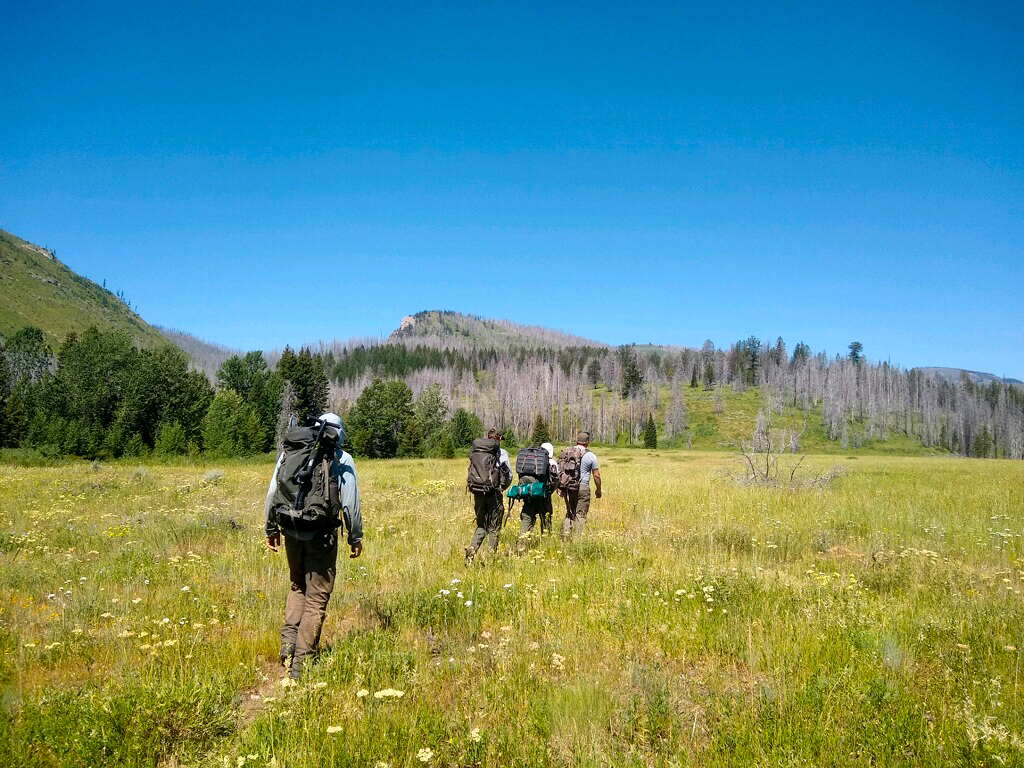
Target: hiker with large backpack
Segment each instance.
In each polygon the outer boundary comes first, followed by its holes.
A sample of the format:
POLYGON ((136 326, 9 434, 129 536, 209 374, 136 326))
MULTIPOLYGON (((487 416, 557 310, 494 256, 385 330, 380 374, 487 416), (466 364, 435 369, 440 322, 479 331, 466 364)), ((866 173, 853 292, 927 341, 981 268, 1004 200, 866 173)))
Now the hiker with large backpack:
POLYGON ((511 484, 512 472, 508 454, 500 445, 503 436, 500 430, 492 427, 485 437, 476 439, 472 442, 467 480, 467 490, 473 493, 476 527, 470 544, 465 551, 466 564, 470 565, 485 538, 489 537, 492 552, 496 551, 503 518, 502 492, 511 484))
POLYGON ((520 533, 516 551, 520 553, 525 550, 526 540, 539 521, 540 533, 551 532, 552 504, 551 497, 557 486, 557 464, 553 458, 554 449, 550 443, 544 443, 540 446, 531 446, 519 452, 517 456, 516 470, 519 477, 518 485, 511 487, 508 491, 510 511, 517 500, 523 504, 520 514, 520 533))
POLYGON ((273 552, 279 551, 283 539, 291 583, 285 609, 285 621, 281 633, 280 662, 289 668, 288 681, 297 681, 301 676, 303 667, 317 651, 323 622, 336 577, 339 533, 345 528, 352 559, 362 554, 362 527, 359 490, 352 457, 340 447, 346 439, 342 420, 333 413, 324 413, 309 426, 289 428, 284 438, 284 449, 276 463, 266 498, 265 513, 266 546, 273 552))
POLYGON ((577 444, 564 451, 558 462, 558 494, 564 498, 566 505, 566 516, 563 521, 561 535, 563 539, 584 533, 591 500, 590 482, 592 477, 594 482, 594 497, 601 498, 601 479, 596 455, 589 450, 590 432, 580 432, 577 436, 577 444))

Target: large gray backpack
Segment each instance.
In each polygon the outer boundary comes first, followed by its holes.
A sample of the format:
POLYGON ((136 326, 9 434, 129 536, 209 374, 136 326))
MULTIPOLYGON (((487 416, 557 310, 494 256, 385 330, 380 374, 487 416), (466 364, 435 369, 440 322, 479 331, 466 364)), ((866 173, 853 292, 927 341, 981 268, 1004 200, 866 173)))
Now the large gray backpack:
POLYGON ((477 438, 472 442, 467 480, 467 488, 474 493, 487 493, 502 490, 502 473, 499 465, 500 451, 500 444, 497 439, 489 438, 477 438))
POLYGON ((338 488, 330 470, 335 454, 334 443, 326 435, 322 425, 318 423, 311 427, 294 427, 284 435, 284 455, 276 475, 276 488, 272 501, 272 509, 282 530, 297 532, 320 530, 332 530, 340 525, 338 488))

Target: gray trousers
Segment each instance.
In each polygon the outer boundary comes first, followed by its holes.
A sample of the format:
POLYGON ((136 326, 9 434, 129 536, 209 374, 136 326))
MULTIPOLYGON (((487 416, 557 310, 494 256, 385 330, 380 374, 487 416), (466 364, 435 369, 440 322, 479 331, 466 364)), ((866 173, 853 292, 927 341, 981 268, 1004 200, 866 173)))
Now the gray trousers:
POLYGON ((520 516, 521 523, 520 536, 530 533, 539 521, 541 532, 551 532, 552 504, 550 496, 528 498, 524 501, 520 516))
POLYGON ((482 544, 485 537, 490 537, 490 543, 492 551, 497 550, 504 510, 503 509, 502 495, 500 490, 486 493, 474 493, 476 528, 466 555, 472 556, 482 544))
POLYGON ((287 647, 294 644, 294 653, 291 670, 291 677, 300 677, 303 663, 317 650, 328 603, 333 590, 336 575, 338 548, 338 538, 336 533, 319 534, 309 541, 302 541, 283 535, 289 570, 291 585, 286 602, 285 622, 281 632, 282 655, 287 647))
POLYGON ((584 485, 576 492, 569 491, 565 493, 566 516, 563 521, 561 535, 563 539, 571 536, 584 534, 591 498, 591 491, 589 485, 584 485))

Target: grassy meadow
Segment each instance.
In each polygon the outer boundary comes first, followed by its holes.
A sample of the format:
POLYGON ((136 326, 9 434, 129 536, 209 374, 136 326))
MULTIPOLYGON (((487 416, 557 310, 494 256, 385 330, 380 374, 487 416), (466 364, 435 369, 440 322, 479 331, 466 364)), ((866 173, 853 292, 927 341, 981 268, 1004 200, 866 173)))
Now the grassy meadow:
POLYGON ((497 556, 466 569, 462 557, 472 529, 472 499, 464 492, 465 460, 359 461, 366 533, 364 557, 341 560, 319 659, 298 687, 284 688, 276 657, 287 582, 285 559, 262 548, 262 507, 271 461, 170 466, 72 463, 51 467, 0 467, 0 765, 319 766, 1024 765, 1024 690, 1020 690, 1024 641, 1024 462, 912 457, 809 457, 803 465, 816 474, 840 462, 845 471, 824 490, 752 489, 734 481, 741 464, 724 453, 599 449, 606 494, 592 506, 588 535, 579 541, 532 540, 522 557, 512 552, 518 526, 509 522, 497 556))

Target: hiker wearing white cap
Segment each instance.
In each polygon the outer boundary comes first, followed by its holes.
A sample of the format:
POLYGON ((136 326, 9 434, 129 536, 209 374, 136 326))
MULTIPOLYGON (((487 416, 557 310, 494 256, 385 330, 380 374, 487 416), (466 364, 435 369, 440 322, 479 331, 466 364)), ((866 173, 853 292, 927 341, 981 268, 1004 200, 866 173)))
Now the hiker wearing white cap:
POLYGON ((289 678, 295 680, 301 677, 303 667, 317 651, 322 627, 335 579, 340 528, 345 528, 352 559, 362 554, 362 527, 359 490, 352 457, 341 448, 346 436, 342 420, 335 413, 324 413, 309 427, 294 427, 285 434, 284 450, 278 458, 266 496, 265 513, 266 546, 273 552, 278 552, 283 539, 292 584, 286 601, 285 620, 281 633, 280 662, 289 667, 289 678))

